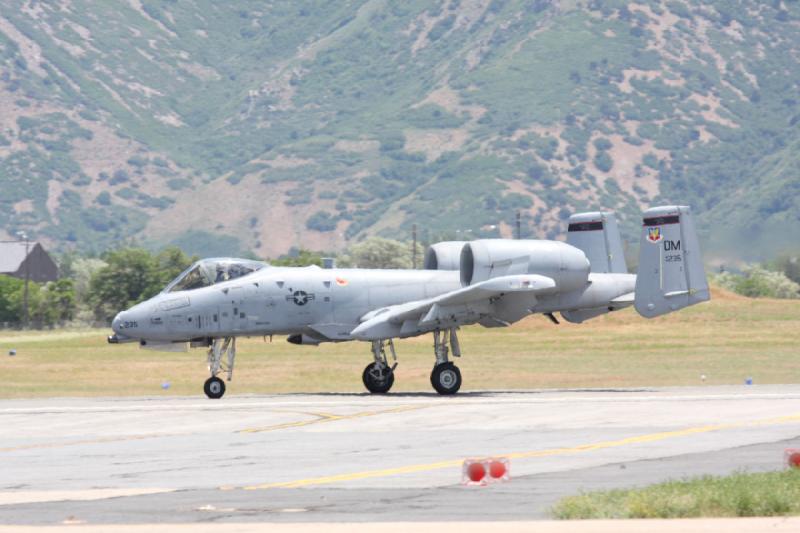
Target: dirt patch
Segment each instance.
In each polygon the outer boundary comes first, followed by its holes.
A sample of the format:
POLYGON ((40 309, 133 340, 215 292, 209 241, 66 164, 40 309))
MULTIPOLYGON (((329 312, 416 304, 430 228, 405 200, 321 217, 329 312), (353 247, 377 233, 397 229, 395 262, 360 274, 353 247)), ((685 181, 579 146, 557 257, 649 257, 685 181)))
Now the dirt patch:
POLYGON ((743 31, 743 26, 736 19, 730 21, 728 25, 722 28, 722 32, 730 37, 734 40, 740 42, 744 40, 743 31))
POLYGON ((285 110, 293 108, 292 99, 296 91, 295 87, 292 83, 292 79, 302 77, 303 70, 297 68, 281 72, 262 84, 258 89, 253 89, 248 92, 249 104, 247 114, 251 113, 256 102, 260 98, 265 96, 278 99, 277 104, 270 104, 267 109, 274 110, 285 110))
POLYGON ((697 17, 695 21, 697 29, 696 35, 700 42, 699 50, 704 53, 712 57, 715 65, 719 73, 724 74, 727 68, 727 62, 718 51, 711 46, 711 41, 707 34, 710 27, 710 22, 702 18, 697 17))
POLYGON ((427 10, 421 14, 411 23, 414 29, 421 28, 414 42, 411 47, 412 56, 416 56, 419 50, 427 46, 428 42, 427 37, 433 27, 440 19, 444 17, 443 13, 440 17, 429 17, 427 10))
POLYGON ((29 212, 33 212, 35 208, 32 200, 28 199, 17 202, 14 204, 13 208, 16 214, 29 212))
POLYGON ((482 18, 485 11, 489 7, 489 2, 482 0, 462 0, 459 4, 457 9, 451 11, 450 7, 452 0, 446 0, 440 8, 439 16, 430 16, 427 10, 422 13, 404 30, 404 34, 411 35, 414 31, 420 30, 411 48, 412 56, 416 56, 417 52, 430 44, 428 37, 429 33, 438 22, 452 15, 457 17, 448 33, 458 30, 466 30, 482 18))
POLYGON ((181 127, 185 125, 177 114, 172 112, 165 114, 158 114, 154 115, 155 119, 165 125, 176 127, 181 127))
POLYGON ((315 163, 313 159, 294 158, 285 156, 281 154, 276 157, 277 158, 267 160, 261 159, 252 160, 252 163, 259 163, 268 165, 271 168, 295 168, 308 165, 311 165, 315 163))
POLYGON ((147 98, 151 98, 153 96, 163 96, 163 93, 157 90, 150 87, 144 85, 138 82, 121 82, 120 84, 124 85, 132 91, 142 94, 147 98))
POLYGON ((592 142, 600 135, 594 135, 588 146, 588 156, 592 162, 590 166, 596 174, 601 187, 607 178, 614 178, 620 188, 638 198, 640 205, 644 206, 648 199, 655 197, 659 191, 659 183, 656 171, 642 163, 644 156, 650 153, 654 154, 660 159, 669 159, 669 152, 664 150, 656 149, 652 140, 644 140, 642 145, 638 146, 628 144, 620 134, 602 136, 611 142, 612 146, 608 152, 613 161, 613 166, 608 173, 603 172, 596 168, 593 161, 598 151, 592 142), (642 198, 640 193, 634 191, 634 186, 646 192, 647 198, 642 198), (636 166, 639 166, 640 176, 636 175, 636 166))
POLYGON ((91 33, 89 29, 79 24, 68 20, 64 22, 68 26, 86 42, 88 43, 92 41, 91 33))
POLYGON ((429 103, 440 106, 449 112, 456 115, 460 115, 467 111, 473 121, 481 118, 487 111, 485 107, 474 105, 463 105, 459 94, 445 83, 444 85, 434 90, 423 100, 411 106, 412 109, 429 103))
POLYGON ((54 43, 66 51, 67 53, 76 58, 81 58, 86 55, 86 51, 79 46, 63 40, 57 37, 52 29, 47 23, 42 24, 45 31, 54 43))
POLYGON ((509 239, 514 238, 515 234, 515 229, 509 224, 507 222, 501 221, 497 226, 501 238, 509 239))
POLYGON ((165 25, 158 20, 151 17, 143 8, 142 4, 140 0, 128 0, 130 7, 139 13, 143 17, 149 21, 157 26, 163 32, 168 34, 172 37, 177 38, 177 35, 166 27, 165 25))
POLYGON ((444 129, 428 130, 408 129, 403 132, 406 140, 404 150, 411 153, 416 152, 420 152, 425 153, 427 162, 434 161, 445 152, 460 150, 469 137, 469 134, 465 127, 455 129, 444 129))
POLYGON ((380 143, 374 140, 344 140, 344 139, 336 142, 333 147, 336 150, 348 152, 352 152, 361 153, 375 151, 379 149, 380 143))
MULTIPOLYGON (((248 175, 235 186, 220 178, 210 183, 182 193, 171 208, 154 214, 145 231, 146 236, 163 241, 175 238, 188 228, 215 233, 223 233, 237 236, 245 247, 254 248, 262 257, 278 257, 295 245, 314 250, 333 250, 341 248, 344 239, 342 233, 346 223, 335 231, 323 233, 307 229, 304 222, 318 210, 331 210, 335 200, 319 200, 313 193, 313 185, 309 185, 309 194, 316 199, 310 203, 302 205, 287 205, 287 192, 298 187, 296 182, 262 183, 257 175, 248 175), (250 224, 254 217, 257 222, 254 227, 250 224), (262 245, 256 248, 258 240, 262 245)), ((336 189, 342 185, 331 184, 336 189)))
POLYGON ((731 301, 739 301, 752 300, 747 297, 717 286, 711 285, 710 288, 711 296, 712 300, 731 301))
POLYGON ((221 79, 220 74, 215 69, 198 63, 178 62, 178 66, 185 71, 201 80, 208 81, 216 81, 221 79))
POLYGON ((661 16, 652 11, 649 5, 635 4, 631 4, 628 8, 632 11, 640 11, 648 17, 649 22, 645 27, 655 35, 655 43, 650 43, 649 48, 662 49, 665 43, 665 33, 671 31, 680 18, 672 13, 667 9, 663 9, 661 16))
POLYGON ((42 56, 42 51, 39 45, 18 31, 14 25, 4 17, 0 16, 0 31, 2 32, 19 46, 20 53, 27 63, 29 70, 42 77, 46 77, 48 75, 41 66, 43 61, 42 56))
POLYGON ((96 78, 92 78, 105 89, 112 97, 116 102, 122 106, 127 110, 133 114, 139 116, 118 93, 104 82, 99 79, 95 77, 96 78))
POLYGON ((92 131, 92 140, 80 138, 73 141, 73 148, 71 153, 74 159, 87 175, 96 178, 102 171, 110 175, 116 170, 126 166, 125 161, 137 152, 138 147, 134 141, 120 138, 110 128, 95 122, 82 122, 81 126, 92 131))
MULTIPOLYGON (((533 204, 530 208, 522 210, 523 218, 531 219, 535 216, 540 215, 540 220, 536 225, 534 238, 545 238, 548 233, 554 229, 561 232, 566 230, 564 223, 559 217, 560 206, 556 206, 550 207, 538 196, 537 192, 519 180, 505 181, 497 180, 499 185, 506 187, 505 194, 512 193, 520 194, 531 198, 533 204)), ((506 222, 501 222, 497 225, 503 238, 514 238, 516 229, 506 222)), ((576 196, 571 191, 571 196, 576 196)))
POLYGON ((700 113, 705 120, 711 122, 715 122, 731 128, 739 128, 740 126, 731 120, 720 116, 718 112, 721 107, 721 103, 718 97, 711 94, 703 95, 695 93, 688 97, 702 107, 707 109, 703 109, 700 113))
POLYGON ((522 128, 515 131, 510 138, 513 141, 517 141, 529 133, 533 133, 542 137, 552 137, 561 143, 561 136, 564 130, 563 124, 559 123, 550 126, 536 125, 526 128, 522 128))
POLYGON ((46 206, 50 216, 55 218, 56 212, 61 202, 59 202, 63 187, 61 183, 55 180, 50 180, 48 183, 48 197, 46 202, 46 206))
POLYGON ((617 83, 618 88, 623 92, 627 94, 632 93, 634 89, 630 83, 631 79, 643 79, 649 81, 658 79, 666 85, 673 87, 680 87, 685 85, 685 80, 678 78, 670 78, 666 77, 665 72, 661 70, 644 70, 632 68, 623 70, 623 74, 624 78, 622 82, 617 83))
POLYGON ((543 201, 522 182, 518 180, 508 181, 504 181, 496 180, 499 185, 505 187, 504 195, 510 193, 514 193, 529 197, 532 200, 533 204, 527 211, 533 213, 541 209, 547 208, 543 201))

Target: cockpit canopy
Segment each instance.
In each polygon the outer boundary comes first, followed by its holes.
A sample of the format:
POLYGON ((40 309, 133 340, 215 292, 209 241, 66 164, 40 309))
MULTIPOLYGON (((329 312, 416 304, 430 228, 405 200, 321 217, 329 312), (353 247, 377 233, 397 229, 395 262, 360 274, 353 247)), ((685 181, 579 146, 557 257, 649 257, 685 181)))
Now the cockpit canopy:
POLYGON ((166 287, 163 292, 170 292, 185 291, 210 286, 222 282, 238 278, 269 266, 266 262, 243 259, 231 258, 211 258, 197 261, 170 283, 166 287))

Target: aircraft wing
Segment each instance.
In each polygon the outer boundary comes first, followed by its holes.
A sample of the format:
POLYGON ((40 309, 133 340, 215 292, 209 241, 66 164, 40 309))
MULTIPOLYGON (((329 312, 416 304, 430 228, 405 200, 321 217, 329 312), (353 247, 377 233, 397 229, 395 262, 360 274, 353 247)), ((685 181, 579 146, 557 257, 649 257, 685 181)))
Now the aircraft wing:
POLYGON ((368 313, 361 318, 361 324, 350 332, 353 337, 364 340, 374 340, 405 336, 410 336, 442 327, 449 327, 473 323, 492 316, 492 306, 494 302, 509 294, 524 294, 530 296, 529 308, 536 304, 535 295, 551 294, 557 289, 554 279, 542 275, 530 274, 528 275, 513 275, 497 277, 440 295, 432 298, 404 303, 375 310, 368 313))

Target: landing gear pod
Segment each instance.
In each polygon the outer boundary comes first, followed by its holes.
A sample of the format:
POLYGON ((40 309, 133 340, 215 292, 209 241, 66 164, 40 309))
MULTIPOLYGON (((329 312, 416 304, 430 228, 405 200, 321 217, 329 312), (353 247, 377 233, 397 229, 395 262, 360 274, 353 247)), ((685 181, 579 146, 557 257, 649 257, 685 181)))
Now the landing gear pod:
POLYGON ((709 288, 703 268, 699 245, 689 206, 663 206, 650 209, 644 212, 639 258, 639 269, 636 280, 634 305, 639 314, 647 318, 653 318, 692 305, 709 300, 709 288))

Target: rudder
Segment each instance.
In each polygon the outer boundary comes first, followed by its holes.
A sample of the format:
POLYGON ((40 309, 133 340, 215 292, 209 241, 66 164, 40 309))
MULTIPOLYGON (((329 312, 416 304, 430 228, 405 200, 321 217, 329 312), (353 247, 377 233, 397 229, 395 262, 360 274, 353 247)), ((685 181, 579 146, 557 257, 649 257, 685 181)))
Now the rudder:
POLYGON ((573 214, 569 219, 567 243, 583 251, 590 263, 591 272, 598 273, 628 273, 616 220, 614 212, 588 212, 584 213, 573 214))
POLYGON ((635 307, 639 314, 648 318, 659 316, 710 299, 707 280, 703 268, 699 244, 695 230, 690 208, 686 206, 662 206, 649 209, 643 213, 643 224, 640 242, 639 265, 635 288, 635 307))

